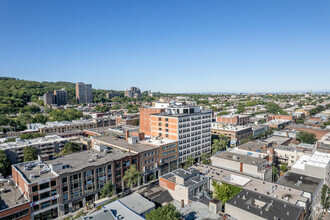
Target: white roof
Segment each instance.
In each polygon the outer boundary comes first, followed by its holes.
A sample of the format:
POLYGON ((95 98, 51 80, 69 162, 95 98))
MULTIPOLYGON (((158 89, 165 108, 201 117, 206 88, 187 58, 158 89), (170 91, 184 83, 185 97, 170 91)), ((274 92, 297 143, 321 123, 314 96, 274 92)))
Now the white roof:
POLYGON ((300 158, 298 159, 294 165, 292 165, 292 168, 297 169, 305 170, 305 166, 307 165, 309 166, 313 166, 321 168, 326 168, 330 163, 330 154, 316 151, 313 155, 304 155, 300 158))
POLYGON ((108 210, 116 217, 118 217, 118 219, 125 219, 130 220, 132 219, 141 220, 139 219, 143 220, 144 218, 131 210, 118 200, 104 206, 104 208, 108 210))
POLYGON ((138 193, 134 193, 130 195, 120 199, 119 201, 132 210, 140 215, 151 209, 155 208, 155 204, 147 199, 143 197, 139 194, 138 193))

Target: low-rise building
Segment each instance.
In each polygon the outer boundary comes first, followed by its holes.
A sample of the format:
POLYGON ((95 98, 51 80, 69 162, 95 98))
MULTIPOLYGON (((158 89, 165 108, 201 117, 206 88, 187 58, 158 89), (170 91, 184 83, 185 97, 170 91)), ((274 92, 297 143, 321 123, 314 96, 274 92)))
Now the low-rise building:
MULTIPOLYGON (((224 183, 232 185, 261 194, 262 195, 271 197, 303 208, 307 212, 310 208, 310 204, 309 194, 302 190, 303 189, 288 187, 277 183, 266 181, 256 178, 247 175, 243 173, 240 173, 216 167, 207 165, 201 165, 197 166, 193 166, 194 169, 198 169, 202 174, 210 179, 210 181, 214 181, 220 184, 224 183)), ((214 190, 212 184, 210 184, 210 191, 214 190)), ((305 218, 308 219, 308 216, 305 218)))
POLYGON ((304 209, 301 207, 267 196, 251 191, 247 190, 243 190, 231 199, 225 203, 225 213, 231 217, 238 220, 267 220, 272 219, 295 220, 304 220, 304 209))
POLYGON ((209 181, 207 177, 202 176, 198 170, 191 168, 187 170, 182 169, 178 169, 169 173, 159 177, 159 185, 163 187, 168 190, 171 196, 176 200, 185 204, 189 204, 190 202, 202 197, 203 197, 205 191, 209 189, 209 181))
POLYGON ((267 138, 262 140, 262 144, 263 143, 273 146, 282 145, 289 145, 289 144, 292 139, 293 138, 287 137, 286 137, 271 135, 273 136, 271 136, 267 138))
POLYGON ((249 123, 250 117, 249 115, 221 115, 223 116, 218 116, 216 119, 216 121, 223 124, 236 125, 245 125, 249 123))
POLYGON ((263 135, 264 133, 268 131, 269 127, 270 126, 264 125, 252 125, 251 128, 252 126, 253 135, 255 138, 259 136, 259 135, 263 135))
POLYGON ((138 167, 142 173, 143 182, 147 182, 151 178, 158 178, 162 174, 169 172, 169 171, 177 169, 178 153, 178 142, 174 140, 171 140, 163 138, 159 139, 155 138, 145 138, 143 133, 138 133, 134 134, 133 132, 126 131, 126 140, 117 136, 111 135, 106 135, 93 138, 93 146, 100 145, 104 145, 122 150, 128 152, 133 153, 138 155, 140 162, 138 167))
POLYGON ((309 176, 321 179, 324 181, 324 184, 330 184, 330 154, 316 151, 316 152, 311 155, 305 155, 301 156, 299 160, 298 160, 293 164, 291 168, 291 172, 299 174, 303 174, 309 176))
POLYGON ((233 146, 237 146, 237 144, 239 144, 241 140, 245 139, 253 135, 253 131, 251 127, 247 126, 234 126, 222 124, 217 122, 211 124, 211 131, 212 135, 225 135, 225 136, 230 138, 230 145, 233 146))
POLYGON ((271 120, 265 123, 265 125, 267 125, 272 128, 278 129, 282 129, 291 124, 291 120, 273 119, 275 120, 271 120))
POLYGON ((268 154, 268 163, 271 164, 275 161, 275 155, 273 147, 268 143, 254 141, 250 141, 246 143, 238 146, 238 150, 239 149, 251 152, 257 152, 264 153, 268 154))
POLYGON ((276 182, 279 184, 288 187, 301 190, 304 191, 303 196, 309 199, 311 205, 309 207, 306 211, 306 215, 311 217, 311 219, 318 219, 322 214, 323 209, 321 203, 320 205, 322 187, 323 183, 323 180, 309 176, 304 175, 291 172, 287 172, 276 182))
POLYGON ((0 201, 0 219, 11 220, 11 219, 30 220, 31 218, 30 203, 28 199, 25 194, 22 194, 21 190, 15 184, 14 180, 12 179, 3 179, 1 176, 0 181, 0 190, 1 194, 0 201))
POLYGON ((273 147, 275 152, 276 159, 276 163, 284 163, 288 165, 288 167, 290 167, 300 158, 305 154, 304 150, 290 146, 280 145, 273 147))
POLYGON ((0 149, 5 151, 8 156, 10 162, 13 164, 24 161, 23 160, 24 155, 23 153, 23 149, 28 146, 32 146, 37 150, 37 154, 41 156, 41 158, 50 159, 55 153, 59 153, 63 148, 64 144, 68 141, 56 135, 48 135, 48 136, 32 139, 21 139, 17 138, 15 142, 9 142, 1 144, 0 145, 0 149))
POLYGON ((256 157, 252 157, 252 156, 235 153, 227 151, 222 151, 224 152, 219 152, 211 157, 211 161, 212 165, 218 167, 230 170, 237 172, 243 173, 250 176, 264 180, 270 181, 272 178, 272 171, 270 167, 268 167, 268 161, 269 160, 256 157))
POLYGON ((33 161, 29 162, 25 162, 12 165, 12 176, 16 184, 27 199, 29 200, 31 208, 31 219, 36 219, 40 220, 50 218, 50 219, 55 218, 59 216, 59 203, 60 191, 58 175, 51 171, 50 167, 46 164, 40 161, 33 161))

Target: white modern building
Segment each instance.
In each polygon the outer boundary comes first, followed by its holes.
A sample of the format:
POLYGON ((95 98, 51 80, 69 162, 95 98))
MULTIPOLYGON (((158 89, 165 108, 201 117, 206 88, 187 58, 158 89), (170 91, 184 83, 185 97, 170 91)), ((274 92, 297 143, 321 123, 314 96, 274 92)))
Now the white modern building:
POLYGON ((219 152, 213 156, 212 155, 211 160, 212 166, 213 166, 230 170, 248 175, 257 178, 264 180, 271 181, 272 179, 272 171, 270 167, 268 167, 268 163, 267 159, 265 159, 248 155, 240 154, 227 151, 223 151, 225 152, 219 152))
POLYGON ((324 184, 329 184, 330 182, 330 154, 316 151, 313 155, 305 155, 303 156, 293 164, 291 168, 291 172, 305 175, 321 179, 324 181, 324 184))

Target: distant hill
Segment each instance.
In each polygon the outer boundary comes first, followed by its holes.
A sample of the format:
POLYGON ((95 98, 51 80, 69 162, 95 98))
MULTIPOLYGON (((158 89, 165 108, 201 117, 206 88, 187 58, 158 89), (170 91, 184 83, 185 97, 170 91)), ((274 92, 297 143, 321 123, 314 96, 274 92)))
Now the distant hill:
MULTIPOLYGON (((38 102, 38 97, 42 95, 47 92, 52 92, 55 90, 59 90, 63 88, 68 92, 68 100, 75 103, 75 83, 59 81, 60 82, 42 82, 23 80, 15 78, 5 77, 0 77, 0 114, 5 114, 16 113, 29 102, 38 102)), ((93 89, 94 102, 102 102, 107 101, 105 98, 105 94, 111 90, 107 90, 93 89)))

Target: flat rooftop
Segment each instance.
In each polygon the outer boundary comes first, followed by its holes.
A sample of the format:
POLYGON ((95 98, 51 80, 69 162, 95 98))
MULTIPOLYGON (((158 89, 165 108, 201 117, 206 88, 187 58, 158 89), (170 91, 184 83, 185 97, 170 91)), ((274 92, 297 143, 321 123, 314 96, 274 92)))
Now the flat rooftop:
POLYGON ((29 202, 27 198, 24 196, 22 196, 22 193, 19 188, 15 185, 14 180, 8 180, 8 182, 2 183, 0 185, 0 189, 4 189, 4 192, 1 193, 0 202, 0 211, 6 209, 10 208, 14 206, 29 202))
POLYGON ((288 172, 278 180, 277 183, 285 186, 301 190, 307 192, 314 194, 319 185, 322 184, 323 180, 316 178, 300 174, 292 173, 293 172, 288 172))
POLYGON ((276 146, 272 147, 276 150, 276 149, 286 151, 296 152, 294 151, 300 152, 304 152, 304 150, 291 146, 281 145, 276 146))
POLYGON ((254 157, 246 155, 235 153, 227 151, 223 151, 218 153, 214 155, 213 156, 213 157, 217 157, 228 160, 239 162, 247 164, 256 165, 256 166, 261 164, 268 160, 266 160, 266 159, 254 157))
POLYGON ((264 143, 273 143, 277 145, 282 145, 286 142, 291 140, 292 138, 289 137, 275 136, 274 135, 268 138, 263 140, 264 143))
POLYGON ((130 209, 139 214, 141 214, 140 215, 149 210, 155 208, 155 204, 137 193, 133 193, 129 195, 118 200, 130 209))
MULTIPOLYGON (((200 112, 188 113, 178 113, 174 114, 165 112, 153 114, 150 115, 164 116, 169 117, 181 117, 190 116, 204 114, 209 114, 213 111, 207 110, 201 110, 200 112)), ((195 105, 194 107, 196 107, 195 105)))
POLYGON ((289 120, 277 119, 273 119, 273 120, 266 122, 265 125, 279 125, 287 123, 288 123, 292 122, 289 120))
POLYGON ((129 144, 128 141, 123 138, 119 138, 114 136, 110 134, 110 135, 94 137, 94 140, 96 140, 96 142, 110 146, 115 147, 120 149, 129 150, 136 153, 141 152, 147 151, 153 149, 158 148, 159 145, 156 146, 151 144, 147 144, 143 142, 141 142, 134 144, 129 144))
POLYGON ((237 207, 247 212, 252 213, 265 219, 274 219, 275 216, 280 219, 287 219, 294 220, 299 219, 303 211, 303 208, 280 200, 251 191, 247 190, 243 190, 226 203, 236 207, 237 207))
POLYGON ((311 166, 319 167, 320 168, 324 168, 324 169, 328 167, 330 163, 330 154, 316 151, 313 155, 304 155, 300 158, 298 159, 294 165, 292 165, 292 168, 304 170, 306 165, 311 166))
POLYGON ((28 162, 24 162, 13 165, 12 166, 20 172, 27 181, 29 183, 35 183, 39 181, 44 179, 56 177, 57 175, 56 173, 52 172, 49 168, 44 162, 38 161, 30 161, 28 162))
POLYGON ((13 142, 9 142, 1 144, 0 145, 0 149, 4 150, 8 149, 17 148, 22 148, 27 146, 36 145, 40 145, 52 143, 57 142, 65 142, 66 140, 56 135, 48 135, 48 136, 31 139, 17 139, 17 141, 13 142))
POLYGON ((302 189, 297 189, 280 184, 261 180, 244 174, 212 166, 204 165, 200 165, 198 166, 193 166, 194 169, 198 169, 201 173, 213 180, 219 181, 220 182, 224 182, 233 185, 265 195, 284 201, 288 202, 295 205, 300 201, 307 204, 308 198, 304 197, 302 189), (236 185, 235 180, 240 177, 242 177, 244 181, 239 181, 236 185), (231 181, 230 175, 234 175, 235 181, 231 181), (287 201, 286 196, 288 194, 291 196, 287 201))
POLYGON ((213 122, 211 126, 211 129, 227 131, 233 132, 237 132, 247 130, 251 130, 253 129, 249 126, 245 126, 239 125, 236 126, 228 125, 221 124, 220 122, 213 122))
POLYGON ((58 157, 55 159, 46 161, 48 165, 49 164, 55 166, 61 164, 64 166, 67 166, 67 168, 54 171, 58 174, 60 174, 79 171, 87 167, 92 166, 99 166, 107 163, 114 160, 118 160, 124 157, 132 155, 136 155, 133 153, 131 153, 117 149, 108 147, 109 151, 108 153, 96 151, 97 150, 91 150, 83 151, 65 155, 58 157), (95 160, 93 162, 89 162, 90 158, 95 160), (96 154, 97 154, 99 158, 94 157, 92 156, 96 154))
POLYGON ((254 141, 250 141, 246 143, 238 146, 238 149, 246 150, 250 151, 259 152, 265 152, 267 151, 261 148, 265 147, 267 145, 266 143, 262 143, 254 141))

